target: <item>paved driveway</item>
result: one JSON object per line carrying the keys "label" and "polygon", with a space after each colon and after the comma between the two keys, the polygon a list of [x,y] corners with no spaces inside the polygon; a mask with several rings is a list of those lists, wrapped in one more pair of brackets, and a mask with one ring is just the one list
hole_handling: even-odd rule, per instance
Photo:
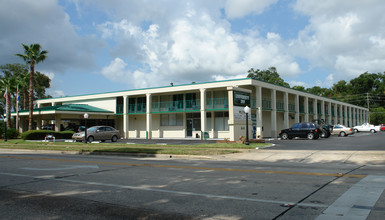
{"label": "paved driveway", "polygon": [[279,140],[267,141],[277,145],[270,150],[318,150],[341,151],[385,151],[385,132],[370,133],[368,132],[360,132],[349,136],[345,137],[332,136],[328,138],[321,138],[317,140],[298,139],[286,140]]}

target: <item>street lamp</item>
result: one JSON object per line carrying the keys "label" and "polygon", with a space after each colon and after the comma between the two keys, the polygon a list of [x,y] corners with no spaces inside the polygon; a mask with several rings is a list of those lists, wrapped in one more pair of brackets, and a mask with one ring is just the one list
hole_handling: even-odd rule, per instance
{"label": "street lamp", "polygon": [[250,107],[246,106],[244,109],[244,111],[246,114],[246,138],[245,145],[249,145],[249,138],[248,123],[248,114],[249,114],[251,110]]}
{"label": "street lamp", "polygon": [[4,119],[4,142],[7,142],[7,120],[9,119],[5,118]]}
{"label": "street lamp", "polygon": [[89,116],[86,112],[84,115],[85,123],[85,138],[84,143],[87,144],[87,120]]}

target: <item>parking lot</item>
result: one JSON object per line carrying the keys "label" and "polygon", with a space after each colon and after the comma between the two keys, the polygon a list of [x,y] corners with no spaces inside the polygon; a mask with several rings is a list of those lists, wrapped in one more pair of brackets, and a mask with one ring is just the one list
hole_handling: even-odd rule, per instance
{"label": "parking lot", "polygon": [[385,137],[385,132],[369,133],[371,132],[360,132],[344,137],[335,136],[331,136],[328,138],[320,138],[316,140],[301,139],[283,140],[274,140],[268,141],[277,145],[270,150],[322,150],[355,151],[378,151],[385,150],[385,143],[384,145]]}

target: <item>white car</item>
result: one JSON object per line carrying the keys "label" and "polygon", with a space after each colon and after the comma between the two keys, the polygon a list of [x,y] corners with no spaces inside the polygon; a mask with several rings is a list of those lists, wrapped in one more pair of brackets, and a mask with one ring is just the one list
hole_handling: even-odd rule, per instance
{"label": "white car", "polygon": [[359,132],[363,131],[375,133],[375,132],[380,131],[380,126],[375,126],[368,123],[364,123],[363,125],[358,126],[354,126],[353,129],[355,132]]}

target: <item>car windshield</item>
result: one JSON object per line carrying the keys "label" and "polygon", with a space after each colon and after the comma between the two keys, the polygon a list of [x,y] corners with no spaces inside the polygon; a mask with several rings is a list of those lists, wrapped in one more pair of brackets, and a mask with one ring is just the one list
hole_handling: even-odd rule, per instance
{"label": "car windshield", "polygon": [[93,132],[97,130],[99,128],[97,127],[92,127],[86,130],[89,132],[91,132],[89,131]]}

